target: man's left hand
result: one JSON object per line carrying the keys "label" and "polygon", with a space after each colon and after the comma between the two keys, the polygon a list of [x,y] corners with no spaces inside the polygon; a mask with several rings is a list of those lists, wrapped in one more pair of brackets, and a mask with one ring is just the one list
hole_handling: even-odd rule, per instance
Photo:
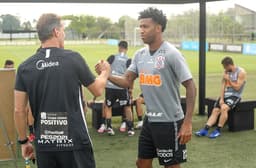
{"label": "man's left hand", "polygon": [[184,121],[178,134],[178,138],[180,138],[180,144],[185,144],[191,140],[192,136],[192,122],[188,122],[184,120]]}

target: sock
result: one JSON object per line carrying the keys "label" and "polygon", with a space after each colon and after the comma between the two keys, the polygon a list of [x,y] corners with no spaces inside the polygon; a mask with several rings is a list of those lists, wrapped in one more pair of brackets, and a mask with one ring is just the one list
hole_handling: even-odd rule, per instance
{"label": "sock", "polygon": [[32,125],[29,125],[29,132],[30,134],[34,134],[34,130]]}
{"label": "sock", "polygon": [[142,116],[138,116],[138,120],[141,121],[142,121]]}
{"label": "sock", "polygon": [[122,120],[122,123],[127,121],[126,120],[124,117]]}
{"label": "sock", "polygon": [[112,128],[111,123],[111,119],[106,119],[107,128]]}
{"label": "sock", "polygon": [[106,124],[106,118],[104,117],[102,117],[102,124]]}
{"label": "sock", "polygon": [[126,122],[126,118],[125,113],[123,113],[122,118],[122,122]]}
{"label": "sock", "polygon": [[210,126],[206,125],[205,125],[204,129],[206,129],[208,131],[210,128]]}
{"label": "sock", "polygon": [[218,130],[220,133],[222,128],[222,127],[219,126],[215,129]]}
{"label": "sock", "polygon": [[128,131],[133,130],[133,122],[131,121],[126,121]]}

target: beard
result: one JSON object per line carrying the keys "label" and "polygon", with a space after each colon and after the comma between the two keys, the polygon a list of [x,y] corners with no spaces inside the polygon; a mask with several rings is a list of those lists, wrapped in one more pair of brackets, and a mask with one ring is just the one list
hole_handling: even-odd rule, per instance
{"label": "beard", "polygon": [[147,37],[143,37],[141,38],[144,43],[149,45],[153,43],[155,41],[155,37],[153,36],[149,36]]}

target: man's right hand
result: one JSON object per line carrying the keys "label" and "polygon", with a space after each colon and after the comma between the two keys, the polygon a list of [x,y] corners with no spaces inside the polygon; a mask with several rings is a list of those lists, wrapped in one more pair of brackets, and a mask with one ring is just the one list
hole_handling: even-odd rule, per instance
{"label": "man's right hand", "polygon": [[100,60],[95,66],[95,70],[98,75],[100,75],[102,71],[106,71],[108,75],[109,73],[110,75],[110,72],[111,68],[108,62],[103,60]]}
{"label": "man's right hand", "polygon": [[101,67],[103,60],[99,60],[97,64],[95,66],[95,70],[98,75],[100,74],[102,70],[102,65]]}

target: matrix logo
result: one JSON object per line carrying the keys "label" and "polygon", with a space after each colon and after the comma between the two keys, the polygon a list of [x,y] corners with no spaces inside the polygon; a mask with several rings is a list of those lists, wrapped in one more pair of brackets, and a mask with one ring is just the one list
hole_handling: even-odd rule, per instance
{"label": "matrix logo", "polygon": [[36,67],[38,70],[44,70],[46,68],[54,67],[59,66],[59,62],[55,62],[49,61],[51,62],[47,62],[44,60],[39,60],[38,62],[37,60]]}

